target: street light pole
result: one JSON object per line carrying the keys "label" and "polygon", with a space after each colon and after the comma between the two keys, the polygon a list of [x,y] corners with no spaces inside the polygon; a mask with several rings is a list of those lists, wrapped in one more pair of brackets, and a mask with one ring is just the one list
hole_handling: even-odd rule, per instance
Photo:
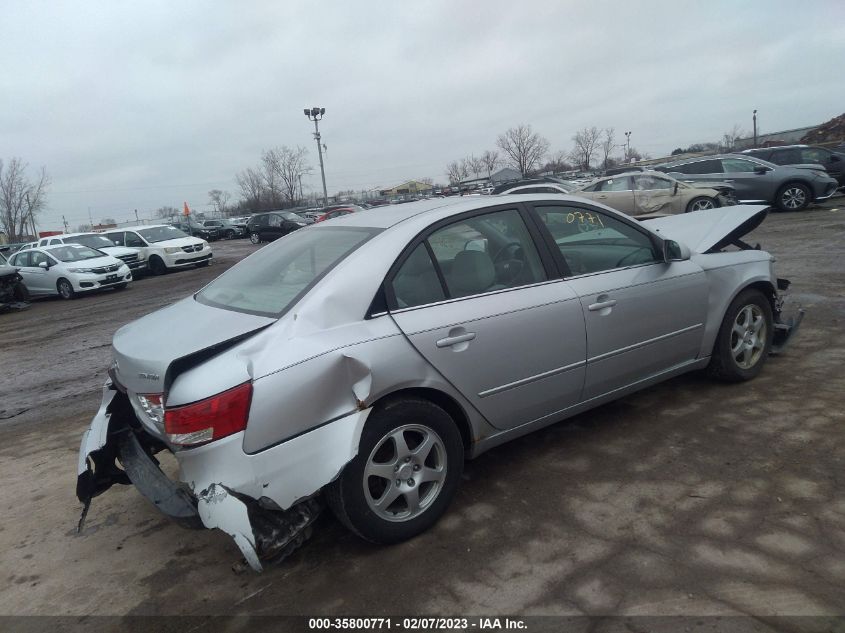
{"label": "street light pole", "polygon": [[304,113],[309,120],[313,120],[315,127],[314,137],[317,144],[324,196],[324,206],[328,206],[328,200],[324,166],[322,154],[321,137],[318,126],[318,121],[321,120],[325,112],[325,108],[319,107],[314,107],[310,109],[304,109]]}
{"label": "street light pole", "polygon": [[631,131],[627,131],[626,133],[625,131],[626,141],[626,161],[630,160],[630,137],[632,132]]}
{"label": "street light pole", "polygon": [[758,144],[757,135],[757,111],[755,108],[753,111],[753,144],[756,149]]}

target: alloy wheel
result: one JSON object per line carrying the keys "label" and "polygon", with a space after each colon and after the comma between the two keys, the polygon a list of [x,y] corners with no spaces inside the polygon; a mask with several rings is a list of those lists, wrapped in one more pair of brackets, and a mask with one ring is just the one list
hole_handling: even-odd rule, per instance
{"label": "alloy wheel", "polygon": [[781,197],[783,206],[789,209],[801,209],[806,203],[806,193],[802,187],[790,187],[784,191]]}
{"label": "alloy wheel", "polygon": [[706,199],[702,199],[694,202],[691,207],[691,211],[702,210],[706,210],[715,208],[715,205],[712,200]]}
{"label": "alloy wheel", "polygon": [[364,467],[363,482],[365,497],[370,510],[380,518],[395,522],[407,521],[420,515],[430,507],[443,489],[447,471],[447,454],[445,445],[439,435],[432,429],[424,425],[410,424],[391,430],[378,441],[370,454]]}
{"label": "alloy wheel", "polygon": [[749,369],[758,363],[766,346],[767,336],[766,319],[760,307],[754,304],[749,304],[739,310],[732,327],[730,344],[731,348],[731,354],[738,367],[745,369]]}

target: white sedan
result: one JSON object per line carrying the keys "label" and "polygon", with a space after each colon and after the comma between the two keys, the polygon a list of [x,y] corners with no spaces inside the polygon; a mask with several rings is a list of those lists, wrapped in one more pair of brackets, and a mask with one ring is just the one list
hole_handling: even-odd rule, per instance
{"label": "white sedan", "polygon": [[65,299],[72,299],[79,293],[104,288],[124,289],[133,280],[131,270],[120,260],[95,249],[77,244],[64,244],[23,250],[13,255],[9,263],[18,269],[31,295],[58,295]]}

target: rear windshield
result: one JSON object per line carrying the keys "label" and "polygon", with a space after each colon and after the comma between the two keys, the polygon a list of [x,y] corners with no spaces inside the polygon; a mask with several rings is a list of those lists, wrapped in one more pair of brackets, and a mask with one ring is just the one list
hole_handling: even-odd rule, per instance
{"label": "rear windshield", "polygon": [[186,233],[172,226],[165,226],[161,227],[155,227],[136,230],[147,242],[152,243],[160,242],[173,239],[188,237]]}
{"label": "rear windshield", "polygon": [[297,301],[326,273],[380,230],[371,228],[343,227],[311,227],[291,233],[261,249],[229,270],[199,292],[195,297],[199,303],[256,315],[278,317]]}

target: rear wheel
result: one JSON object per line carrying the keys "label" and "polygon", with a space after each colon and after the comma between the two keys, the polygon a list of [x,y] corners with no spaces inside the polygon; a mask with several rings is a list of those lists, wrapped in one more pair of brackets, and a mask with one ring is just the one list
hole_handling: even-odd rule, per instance
{"label": "rear wheel", "polygon": [[261,240],[260,239],[259,235],[256,233],[250,233],[250,235],[249,235],[251,243],[255,244],[259,244]]}
{"label": "rear wheel", "polygon": [[64,278],[60,278],[57,283],[57,290],[59,295],[64,299],[69,300],[75,298],[76,293],[70,281]]}
{"label": "rear wheel", "polygon": [[162,275],[167,272],[167,268],[164,262],[160,257],[156,256],[151,256],[149,260],[149,268],[150,272],[154,275]]}
{"label": "rear wheel", "polygon": [[325,489],[326,499],[337,518],[356,534],[372,542],[389,544],[403,541],[418,535],[433,525],[446,510],[456,491],[463,468],[463,446],[460,433],[449,414],[429,401],[418,399],[404,399],[391,402],[371,414],[363,430],[357,456],[347,464],[340,476]]}
{"label": "rear wheel", "polygon": [[689,202],[686,208],[686,212],[711,209],[716,208],[717,205],[713,199],[708,197],[697,197]]}
{"label": "rear wheel", "polygon": [[235,233],[233,230],[229,229],[224,234],[224,239],[230,240],[234,238],[235,237]]}
{"label": "rear wheel", "polygon": [[800,183],[789,183],[782,188],[778,193],[776,203],[779,209],[783,211],[801,211],[805,209],[811,201],[811,194],[810,190],[807,186]]}
{"label": "rear wheel", "polygon": [[772,307],[766,297],[758,290],[751,288],[743,291],[736,297],[727,310],[717,337],[708,370],[711,375],[722,380],[738,382],[752,379],[760,373],[770,351],[773,329]]}

